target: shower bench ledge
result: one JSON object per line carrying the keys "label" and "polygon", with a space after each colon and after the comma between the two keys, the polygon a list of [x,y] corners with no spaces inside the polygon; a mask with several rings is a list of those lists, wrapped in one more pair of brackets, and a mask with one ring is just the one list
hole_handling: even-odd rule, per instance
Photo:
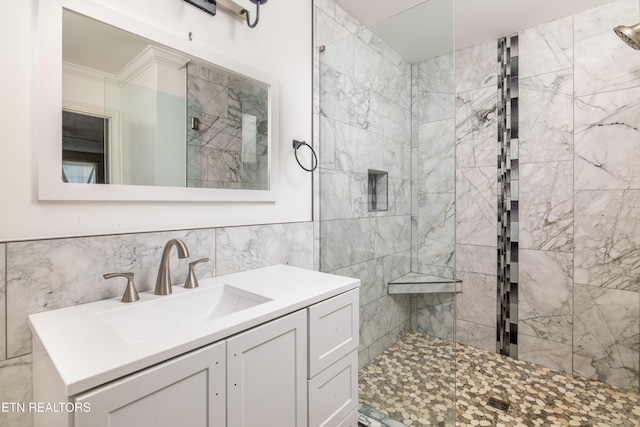
{"label": "shower bench ledge", "polygon": [[439,293],[462,293],[462,281],[460,280],[440,277],[436,276],[417,273],[410,273],[388,282],[388,294],[404,294],[409,293],[416,294]]}

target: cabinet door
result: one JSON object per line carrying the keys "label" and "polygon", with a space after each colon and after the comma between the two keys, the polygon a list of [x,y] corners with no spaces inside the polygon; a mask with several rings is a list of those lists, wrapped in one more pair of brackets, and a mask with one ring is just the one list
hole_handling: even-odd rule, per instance
{"label": "cabinet door", "polygon": [[220,342],[176,358],[78,396],[76,402],[90,405],[90,412],[75,412],[75,427],[173,427],[178,426],[201,427],[225,427],[225,342]]}
{"label": "cabinet door", "polygon": [[301,427],[306,426],[307,411],[306,378],[307,340],[306,311],[302,310],[237,335],[227,340],[227,402],[228,426],[241,427],[267,426],[272,427]]}

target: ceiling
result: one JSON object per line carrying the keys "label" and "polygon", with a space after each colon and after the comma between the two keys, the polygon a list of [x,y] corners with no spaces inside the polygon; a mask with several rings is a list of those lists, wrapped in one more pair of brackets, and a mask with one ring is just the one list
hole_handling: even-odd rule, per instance
{"label": "ceiling", "polygon": [[505,35],[584,10],[610,2],[615,0],[412,0],[335,0],[338,4],[369,28],[410,62],[417,62],[452,50],[455,41],[455,48],[459,49],[496,39]]}

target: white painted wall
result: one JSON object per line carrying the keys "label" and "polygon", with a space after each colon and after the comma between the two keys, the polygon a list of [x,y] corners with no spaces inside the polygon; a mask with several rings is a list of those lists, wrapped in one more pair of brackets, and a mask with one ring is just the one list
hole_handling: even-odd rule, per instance
{"label": "white painted wall", "polygon": [[[36,109],[34,83],[36,77],[35,60],[34,5],[30,2],[3,2],[0,17],[0,94],[0,201],[0,241],[160,230],[305,221],[311,220],[311,175],[299,168],[293,156],[291,139],[311,140],[311,8],[311,1],[279,0],[267,3],[261,10],[260,24],[254,29],[221,11],[213,18],[181,0],[103,0],[98,3],[184,38],[191,31],[193,41],[278,78],[280,90],[280,125],[279,188],[277,201],[260,203],[234,202],[40,202],[37,198],[37,154],[34,148],[31,113]],[[249,0],[237,0],[245,7],[254,9]]]}

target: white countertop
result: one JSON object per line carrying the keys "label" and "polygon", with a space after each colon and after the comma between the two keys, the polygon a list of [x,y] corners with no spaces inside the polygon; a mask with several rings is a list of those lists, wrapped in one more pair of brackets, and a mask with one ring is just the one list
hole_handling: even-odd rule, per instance
{"label": "white countertop", "polygon": [[[67,396],[72,396],[139,370],[230,336],[360,286],[360,280],[282,265],[268,267],[207,279],[201,279],[199,289],[185,289],[179,285],[173,286],[173,294],[168,296],[156,296],[153,291],[140,293],[140,301],[127,304],[122,303],[119,297],[36,314],[29,315],[29,325],[36,339],[40,341],[62,380]],[[189,292],[194,292],[225,283],[272,300],[189,328],[140,343],[129,344],[100,320],[97,314],[112,309],[152,303],[158,299],[163,299]]]}

